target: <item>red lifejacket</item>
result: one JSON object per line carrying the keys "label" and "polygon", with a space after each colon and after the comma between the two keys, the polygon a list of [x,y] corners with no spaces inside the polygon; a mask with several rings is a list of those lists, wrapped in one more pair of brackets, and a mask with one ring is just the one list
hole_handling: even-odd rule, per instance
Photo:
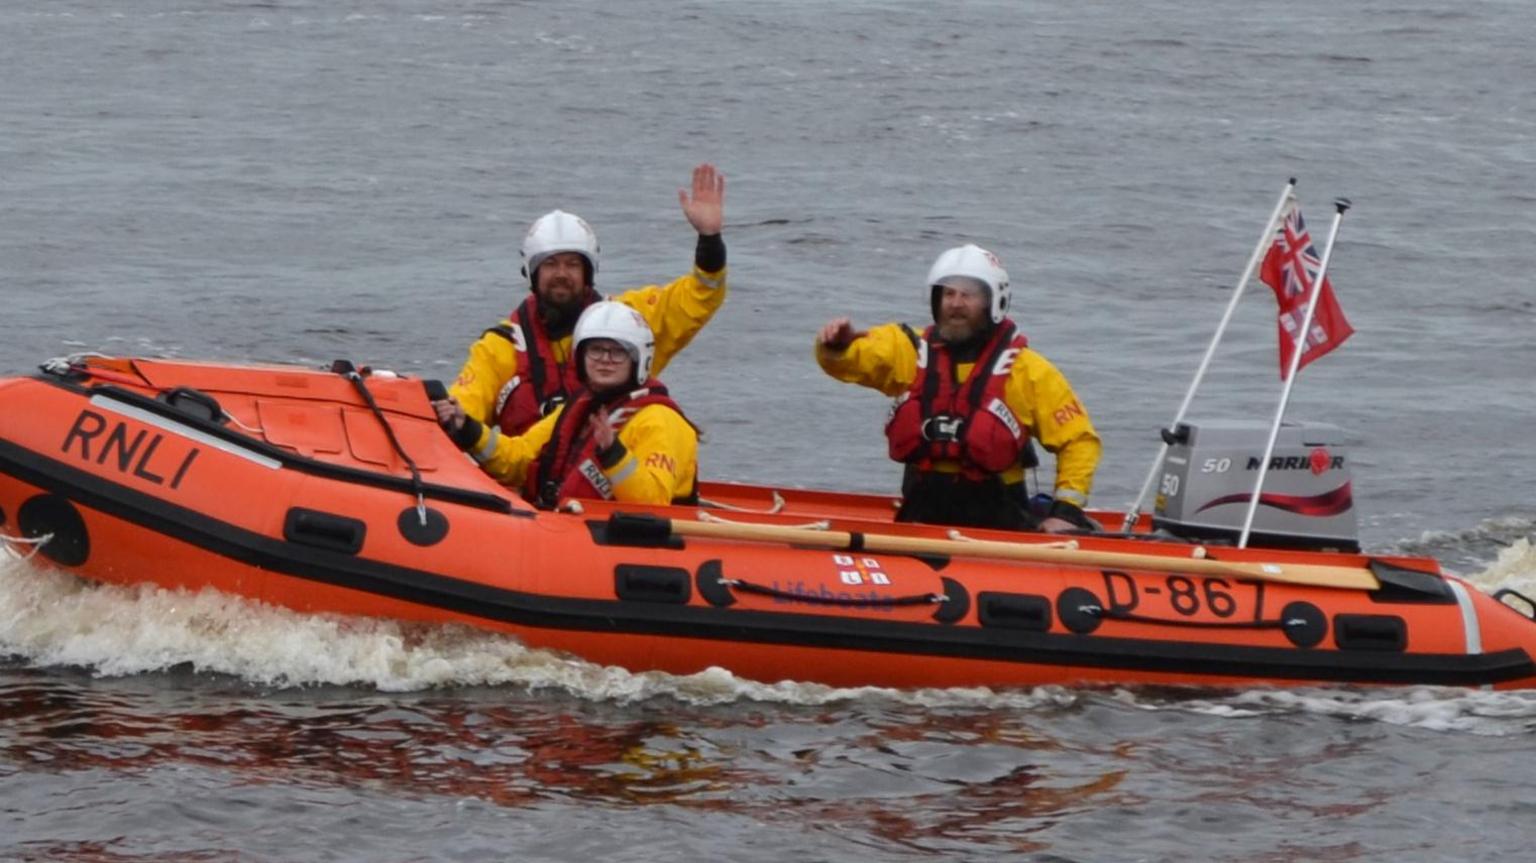
{"label": "red lifejacket", "polygon": [[[520,435],[556,407],[568,401],[582,386],[577,378],[574,359],[570,356],[564,364],[555,359],[553,344],[539,315],[536,295],[531,294],[509,316],[510,327],[497,327],[492,330],[513,342],[518,372],[503,388],[498,396],[496,407],[496,422],[504,434]],[[598,295],[590,293],[586,305],[596,301]]]}
{"label": "red lifejacket", "polygon": [[[552,507],[569,498],[588,499],[613,499],[613,490],[596,457],[596,442],[588,432],[588,418],[598,405],[589,392],[583,391],[566,407],[557,420],[550,438],[528,478],[525,494],[528,500],[545,507]],[[671,399],[665,386],[655,380],[605,404],[616,433],[641,409],[652,404],[665,405],[687,419],[677,404]],[[674,502],[683,502],[696,498],[696,488]]]}
{"label": "red lifejacket", "polygon": [[933,326],[925,330],[920,340],[909,330],[918,349],[918,373],[909,390],[898,398],[886,427],[889,457],[924,472],[940,461],[960,463],[962,476],[977,480],[1019,464],[1029,444],[1029,429],[1005,403],[1005,387],[1016,357],[1029,344],[1010,319],[1004,319],[983,347],[965,382],[956,382],[955,361],[949,347],[935,337]]}

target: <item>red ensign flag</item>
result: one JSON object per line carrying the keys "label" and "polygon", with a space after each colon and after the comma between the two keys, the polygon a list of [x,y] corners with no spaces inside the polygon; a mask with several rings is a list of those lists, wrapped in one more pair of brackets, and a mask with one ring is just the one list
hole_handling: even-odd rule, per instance
{"label": "red ensign flag", "polygon": [[[1314,251],[1298,205],[1292,201],[1260,269],[1260,278],[1274,290],[1279,304],[1278,322],[1279,330],[1280,376],[1284,379],[1289,368],[1297,337],[1320,265],[1320,260]],[[1298,370],[1339,346],[1354,332],[1339,306],[1329,281],[1325,276]]]}

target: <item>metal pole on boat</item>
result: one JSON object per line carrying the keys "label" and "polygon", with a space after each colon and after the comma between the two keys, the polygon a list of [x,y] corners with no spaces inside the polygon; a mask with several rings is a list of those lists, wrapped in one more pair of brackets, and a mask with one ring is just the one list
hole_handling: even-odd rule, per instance
{"label": "metal pole on boat", "polygon": [[[1272,233],[1283,210],[1293,196],[1297,180],[1293,176],[1287,182],[1236,285],[1213,337],[1208,346],[1184,398],[1167,430],[1171,433],[1176,430],[1186,413],[1242,296],[1261,258],[1273,241]],[[1126,513],[1122,530],[1131,533],[1139,520],[1143,503],[1155,481],[1171,446],[1165,436],[1138,495]]]}
{"label": "metal pole on boat", "polygon": [[1336,212],[1318,269],[1310,287],[1311,293],[1302,322],[1297,334],[1296,341],[1259,469],[1254,491],[1250,499],[1237,547],[1246,548],[1273,451],[1305,348],[1317,304],[1321,295],[1331,255],[1344,212],[1352,205],[1347,198],[1335,199]]}

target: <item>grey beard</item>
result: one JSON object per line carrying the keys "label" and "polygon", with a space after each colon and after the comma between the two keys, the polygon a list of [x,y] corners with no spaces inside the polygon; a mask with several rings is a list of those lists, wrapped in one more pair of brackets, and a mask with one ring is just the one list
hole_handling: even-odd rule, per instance
{"label": "grey beard", "polygon": [[969,342],[981,335],[986,331],[985,327],[973,327],[967,322],[942,322],[937,325],[938,337],[947,344],[954,346]]}

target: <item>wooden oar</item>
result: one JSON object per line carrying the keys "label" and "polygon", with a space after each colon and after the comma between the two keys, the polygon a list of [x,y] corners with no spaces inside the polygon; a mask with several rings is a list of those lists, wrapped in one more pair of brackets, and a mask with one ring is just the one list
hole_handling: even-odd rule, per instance
{"label": "wooden oar", "polygon": [[907,554],[938,554],[951,556],[1022,561],[1074,566],[1204,575],[1342,589],[1375,590],[1381,586],[1374,574],[1361,566],[1255,562],[1234,562],[1160,555],[1035,546],[1025,543],[978,540],[961,541],[857,532],[829,531],[761,524],[727,524],[657,519],[670,527],[671,534],[730,540],[770,542],[856,552],[862,551]]}

